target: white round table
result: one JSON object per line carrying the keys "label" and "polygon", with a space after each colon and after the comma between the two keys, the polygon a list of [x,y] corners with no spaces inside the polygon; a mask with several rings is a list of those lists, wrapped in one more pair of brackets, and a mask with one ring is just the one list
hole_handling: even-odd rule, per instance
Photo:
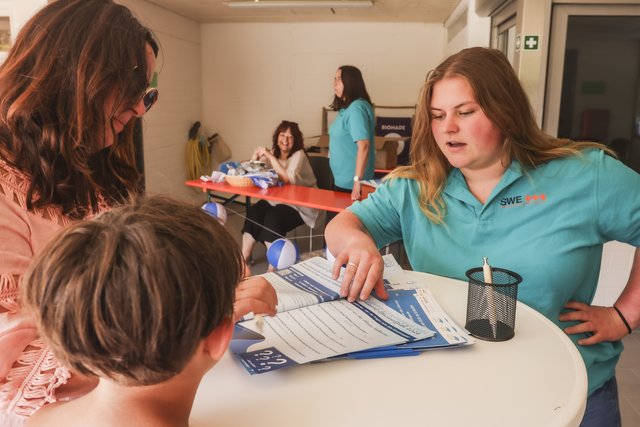
{"label": "white round table", "polygon": [[[461,348],[427,351],[417,356],[362,360],[346,360],[309,364],[251,376],[229,352],[203,379],[195,399],[190,422],[191,427],[224,426],[360,427],[388,426],[510,426],[578,426],[583,416],[587,394],[587,378],[584,363],[575,346],[562,331],[542,315],[522,303],[517,304],[515,338],[504,342],[488,342],[477,339],[475,344]],[[423,273],[406,272],[407,278],[431,290],[441,307],[461,326],[465,324],[467,293],[467,283]]]}

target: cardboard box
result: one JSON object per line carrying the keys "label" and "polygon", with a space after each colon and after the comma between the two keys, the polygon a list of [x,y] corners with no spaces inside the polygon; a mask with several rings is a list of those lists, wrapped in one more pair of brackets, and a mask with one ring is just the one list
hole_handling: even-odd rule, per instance
{"label": "cardboard box", "polygon": [[[397,165],[397,158],[398,140],[403,139],[409,139],[409,137],[398,138],[384,137],[380,137],[376,136],[374,141],[376,150],[375,155],[375,169],[394,169]],[[329,135],[321,135],[316,145],[319,149],[319,154],[322,155],[327,156],[329,149]]]}
{"label": "cardboard box", "polygon": [[387,170],[394,169],[397,165],[397,156],[398,142],[396,138],[381,137],[375,136],[375,143],[376,150],[375,157],[375,169],[382,169]]}

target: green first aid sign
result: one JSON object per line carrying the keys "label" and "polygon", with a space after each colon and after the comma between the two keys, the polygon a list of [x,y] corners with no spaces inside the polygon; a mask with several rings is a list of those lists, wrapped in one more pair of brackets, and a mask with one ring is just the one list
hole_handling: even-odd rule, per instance
{"label": "green first aid sign", "polygon": [[525,35],[523,44],[524,46],[524,50],[537,50],[539,47],[539,36],[533,35]]}

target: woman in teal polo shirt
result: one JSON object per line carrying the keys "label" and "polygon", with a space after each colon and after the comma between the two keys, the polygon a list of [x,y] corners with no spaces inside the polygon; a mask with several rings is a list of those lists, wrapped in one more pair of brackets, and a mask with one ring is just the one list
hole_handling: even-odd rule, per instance
{"label": "woman in teal polo shirt", "polygon": [[339,111],[329,130],[330,142],[330,165],[334,178],[336,190],[351,193],[352,200],[359,200],[361,196],[361,180],[373,179],[374,174],[375,152],[374,137],[375,133],[374,114],[370,99],[360,70],[353,66],[345,65],[338,68],[334,80],[334,90],[335,94],[331,109]]}
{"label": "woman in teal polo shirt", "polygon": [[332,253],[337,254],[334,269],[335,278],[342,264],[347,265],[341,290],[351,301],[369,296],[372,291],[382,298],[387,297],[381,279],[383,264],[377,248],[402,239],[413,269],[464,280],[466,269],[480,265],[482,257],[489,257],[494,265],[518,272],[523,278],[517,295],[520,300],[539,311],[565,331],[576,345],[584,360],[589,380],[589,395],[582,426],[620,426],[620,419],[615,370],[622,348],[620,339],[640,324],[640,250],[636,252],[629,281],[613,307],[591,306],[598,280],[603,243],[614,240],[640,246],[640,176],[613,157],[610,150],[599,144],[554,138],[543,133],[535,122],[527,96],[506,57],[497,50],[471,47],[448,58],[429,74],[420,97],[412,140],[411,165],[395,171],[375,193],[336,217],[326,230],[326,240]]}

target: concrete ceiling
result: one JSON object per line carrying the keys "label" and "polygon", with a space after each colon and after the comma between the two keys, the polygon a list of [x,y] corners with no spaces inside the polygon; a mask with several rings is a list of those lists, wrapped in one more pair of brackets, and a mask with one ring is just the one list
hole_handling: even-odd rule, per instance
{"label": "concrete ceiling", "polygon": [[[443,23],[455,8],[460,0],[374,0],[374,6],[369,8],[327,8],[243,9],[226,7],[227,0],[145,0],[148,2],[200,23],[276,22],[408,22]],[[266,3],[271,0],[259,0]]]}

